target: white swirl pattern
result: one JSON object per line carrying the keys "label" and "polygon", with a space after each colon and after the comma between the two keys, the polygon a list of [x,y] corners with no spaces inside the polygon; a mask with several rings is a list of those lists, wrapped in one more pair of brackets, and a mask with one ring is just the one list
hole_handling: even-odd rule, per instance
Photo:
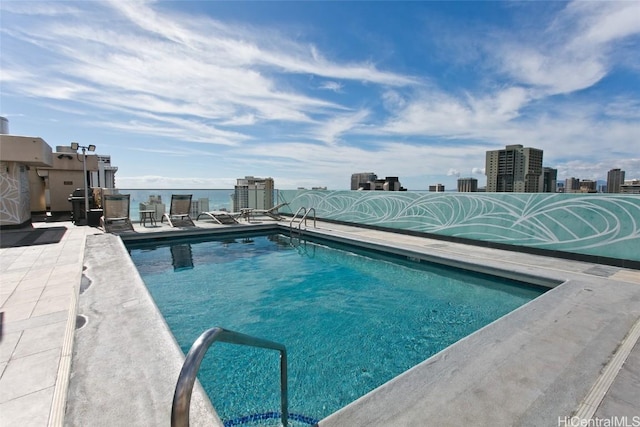
{"label": "white swirl pattern", "polygon": [[289,201],[292,213],[302,206],[315,208],[318,217],[322,218],[479,240],[623,259],[640,261],[640,195],[598,194],[448,193],[380,192],[281,190],[279,195]]}

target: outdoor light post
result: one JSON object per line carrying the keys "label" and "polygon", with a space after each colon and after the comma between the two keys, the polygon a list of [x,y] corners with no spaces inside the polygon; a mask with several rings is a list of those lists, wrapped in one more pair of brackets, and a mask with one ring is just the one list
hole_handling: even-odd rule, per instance
{"label": "outdoor light post", "polygon": [[91,144],[88,146],[82,146],[75,142],[71,142],[71,149],[77,152],[80,147],[82,150],[84,188],[85,214],[85,221],[88,225],[89,221],[89,209],[90,211],[88,200],[88,184],[86,162],[86,151],[93,152],[95,151],[96,147],[95,145]]}

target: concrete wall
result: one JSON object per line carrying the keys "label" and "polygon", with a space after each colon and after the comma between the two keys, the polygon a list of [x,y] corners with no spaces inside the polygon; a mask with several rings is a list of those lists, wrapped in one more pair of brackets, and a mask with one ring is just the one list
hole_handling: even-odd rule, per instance
{"label": "concrete wall", "polygon": [[634,261],[640,261],[640,196],[616,194],[496,193],[425,193],[407,192],[279,190],[279,201],[288,201],[291,214],[301,206],[315,208],[317,217],[333,220],[418,232],[555,251]]}
{"label": "concrete wall", "polygon": [[[51,166],[53,160],[51,147],[39,137],[32,137],[9,135],[2,134],[0,138],[0,226],[7,227],[21,226],[31,222],[31,199],[30,189],[32,182],[29,172],[39,166]],[[38,195],[35,199],[38,206],[41,200]],[[33,184],[37,189],[37,182],[33,179]]]}
{"label": "concrete wall", "polygon": [[33,137],[10,135],[0,135],[0,146],[1,160],[7,162],[15,162],[31,166],[51,166],[52,162],[52,151],[50,146],[39,137]]}
{"label": "concrete wall", "polygon": [[[84,187],[82,155],[74,152],[67,153],[57,152],[54,153],[51,167],[41,167],[37,168],[37,174],[46,176],[47,183],[47,187],[49,191],[49,204],[48,209],[53,212],[66,212],[71,211],[72,207],[68,199],[75,189]],[[98,170],[98,163],[96,155],[87,155],[86,166],[88,172],[94,172]]]}
{"label": "concrete wall", "polygon": [[34,169],[35,168],[30,168],[28,175],[29,186],[30,202],[30,212],[45,212],[47,209],[46,196],[46,187],[44,178],[40,177]]}

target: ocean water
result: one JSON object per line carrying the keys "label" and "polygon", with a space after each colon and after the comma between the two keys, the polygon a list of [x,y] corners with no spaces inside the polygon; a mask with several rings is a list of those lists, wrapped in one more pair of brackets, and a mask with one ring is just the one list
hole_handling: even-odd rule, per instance
{"label": "ocean water", "polygon": [[[306,241],[294,248],[287,236],[276,234],[267,236],[238,237],[221,240],[129,245],[131,256],[155,301],[185,354],[199,335],[209,328],[217,326],[284,344],[287,348],[289,364],[289,412],[318,420],[323,418],[464,337],[540,295],[542,289],[503,279],[404,259]],[[278,425],[277,418],[246,424],[254,414],[279,413],[279,357],[276,351],[217,343],[208,352],[201,367],[199,378],[222,419],[229,425]]]}

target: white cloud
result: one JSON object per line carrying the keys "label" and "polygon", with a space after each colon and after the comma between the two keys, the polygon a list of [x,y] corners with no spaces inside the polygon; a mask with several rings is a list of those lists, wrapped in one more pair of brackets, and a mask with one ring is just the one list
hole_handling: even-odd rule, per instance
{"label": "white cloud", "polygon": [[[344,111],[347,107],[308,95],[284,83],[284,75],[309,73],[316,76],[392,85],[406,85],[415,82],[413,78],[379,70],[370,63],[335,63],[327,59],[316,49],[305,44],[296,44],[276,33],[229,25],[209,19],[165,13],[153,3],[113,1],[109,5],[126,19],[111,19],[109,27],[101,23],[111,11],[102,2],[82,10],[81,3],[65,21],[45,19],[52,15],[36,16],[32,26],[12,34],[19,44],[35,46],[42,50],[41,62],[37,68],[17,63],[4,68],[2,79],[9,91],[35,97],[45,96],[54,100],[75,102],[112,112],[124,111],[140,118],[153,114],[158,122],[184,126],[183,130],[164,134],[178,137],[194,130],[189,121],[207,121],[211,130],[217,126],[258,125],[271,120],[312,124],[316,121],[312,116]],[[324,89],[339,90],[343,84],[332,79],[322,84]],[[167,126],[146,124],[144,130],[165,130]],[[174,118],[175,114],[190,116],[179,125]],[[215,137],[211,142],[230,143]],[[339,126],[342,119],[338,117],[332,121]],[[123,130],[128,126],[119,125],[116,129]],[[206,137],[208,131],[198,133]]]}
{"label": "white cloud", "polygon": [[329,90],[337,93],[342,91],[344,85],[341,83],[333,81],[324,81],[326,82],[322,82],[319,86],[319,89]]}
{"label": "white cloud", "polygon": [[567,6],[548,27],[537,31],[525,39],[507,37],[499,46],[491,46],[502,69],[519,83],[529,85],[549,95],[568,93],[591,87],[607,75],[611,67],[613,42],[631,36],[640,34],[640,2],[592,2],[576,1],[567,4]]}
{"label": "white cloud", "polygon": [[[381,175],[398,175],[406,187],[405,175],[421,180],[426,176],[453,176],[463,170],[482,175],[485,151],[516,143],[544,149],[545,166],[558,166],[561,175],[605,174],[618,159],[634,159],[640,131],[640,103],[632,93],[580,97],[581,90],[595,87],[622,62],[640,69],[639,61],[630,54],[640,33],[639,2],[570,2],[550,21],[536,21],[532,26],[490,30],[491,36],[466,40],[475,51],[455,66],[468,65],[473,81],[441,82],[438,72],[426,71],[420,77],[375,65],[380,58],[335,60],[311,42],[271,29],[238,22],[228,23],[201,16],[182,14],[160,2],[93,2],[2,2],[2,10],[20,20],[3,17],[2,95],[37,101],[39,107],[73,116],[80,125],[112,132],[116,141],[121,134],[160,141],[153,146],[135,147],[122,143],[128,149],[141,149],[157,158],[183,156],[208,159],[223,151],[225,165],[240,170],[256,168],[295,185],[320,185],[335,175],[347,177],[355,170],[374,170]],[[205,177],[162,181],[169,187],[196,185]],[[336,178],[330,186],[345,188],[349,178]],[[637,163],[629,162],[627,170],[640,176]],[[197,175],[193,169],[179,169],[176,173]],[[137,179],[128,171],[117,179]],[[599,161],[603,152],[611,153],[607,161]],[[211,174],[211,167],[204,166],[202,174]],[[23,51],[36,52],[29,57]]]}
{"label": "white cloud", "polygon": [[340,135],[353,130],[359,126],[370,114],[368,110],[361,110],[351,114],[337,115],[329,118],[320,124],[315,132],[315,138],[330,145],[334,145],[339,142]]}

